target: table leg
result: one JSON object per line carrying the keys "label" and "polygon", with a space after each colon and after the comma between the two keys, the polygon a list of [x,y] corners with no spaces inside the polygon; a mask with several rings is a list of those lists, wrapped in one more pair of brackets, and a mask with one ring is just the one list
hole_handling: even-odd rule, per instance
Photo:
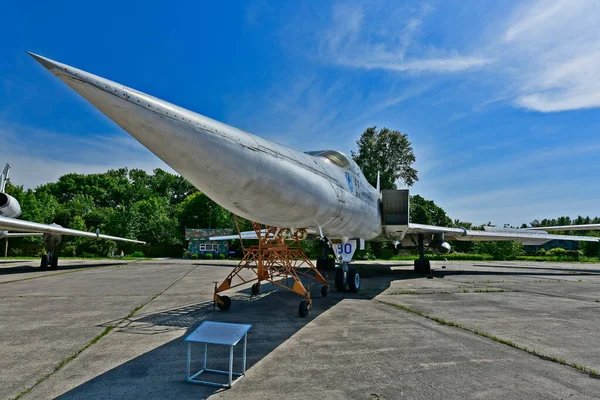
{"label": "table leg", "polygon": [[232,346],[230,346],[230,351],[229,370],[229,387],[233,386],[232,385],[233,371],[233,351],[234,347]]}
{"label": "table leg", "polygon": [[187,376],[188,380],[190,377],[191,359],[191,344],[192,343],[188,342],[187,351],[187,367],[186,365]]}
{"label": "table leg", "polygon": [[244,336],[243,353],[243,359],[242,374],[245,375],[246,369],[246,355],[247,337],[247,332]]}

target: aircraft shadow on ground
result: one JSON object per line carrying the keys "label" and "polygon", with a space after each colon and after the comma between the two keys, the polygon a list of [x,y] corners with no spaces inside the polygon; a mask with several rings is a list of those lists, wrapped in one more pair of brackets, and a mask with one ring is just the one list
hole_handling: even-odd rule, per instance
{"label": "aircraft shadow on ground", "polygon": [[40,262],[39,260],[33,260],[29,261],[24,261],[8,264],[0,264],[0,275],[19,274],[37,272],[48,272],[53,273],[78,269],[83,269],[112,266],[125,265],[127,263],[109,261],[101,262],[78,264],[59,264],[58,269],[56,270],[41,270],[39,266]]}
{"label": "aircraft shadow on ground", "polygon": [[[326,298],[320,296],[320,286],[314,285],[311,291],[314,305],[307,318],[300,318],[297,313],[300,296],[280,290],[275,290],[267,284],[263,284],[259,296],[251,296],[248,289],[231,295],[232,301],[231,309],[225,313],[214,309],[212,301],[205,301],[161,310],[129,319],[120,323],[111,335],[128,334],[139,334],[141,342],[149,335],[177,330],[182,332],[181,336],[112,369],[63,394],[60,398],[135,398],[144,393],[151,393],[154,398],[205,398],[223,389],[185,383],[186,344],[182,339],[205,320],[252,324],[248,339],[248,370],[312,321],[345,299],[370,300],[388,288],[392,280],[400,279],[396,273],[381,274],[374,274],[364,279],[361,294],[342,293],[336,292],[331,278],[332,289]],[[211,346],[209,350],[209,368],[227,369],[228,351],[224,346]],[[200,360],[202,347],[197,344],[192,353],[193,359]],[[237,346],[235,366],[239,371],[241,346]],[[110,321],[102,325],[107,326],[117,321]]]}
{"label": "aircraft shadow on ground", "polygon": [[[213,302],[207,300],[147,313],[141,312],[131,319],[105,322],[101,327],[119,323],[111,336],[102,340],[116,340],[114,335],[125,334],[139,335],[139,342],[159,333],[181,332],[179,337],[134,358],[70,390],[59,397],[64,399],[85,398],[136,398],[147,394],[159,398],[205,398],[224,389],[185,383],[186,343],[182,340],[204,320],[252,324],[248,339],[248,370],[312,321],[346,299],[371,300],[389,287],[392,281],[424,277],[408,269],[394,270],[389,267],[405,267],[410,264],[377,265],[356,263],[356,267],[361,271],[362,287],[360,294],[340,293],[333,288],[333,271],[327,271],[332,289],[326,298],[319,297],[320,286],[313,286],[312,291],[314,305],[307,318],[298,318],[297,311],[299,296],[263,284],[260,296],[251,296],[248,289],[231,294],[232,306],[226,313],[213,309]],[[561,276],[569,274],[535,271],[476,271],[444,269],[435,269],[433,275],[438,278],[457,275],[506,276],[510,275]],[[227,369],[228,352],[226,347],[209,347],[209,368]],[[201,350],[199,344],[194,348],[192,359],[196,361],[192,368],[198,370]],[[235,352],[234,370],[240,370],[241,346]],[[128,337],[122,340],[134,340]]]}

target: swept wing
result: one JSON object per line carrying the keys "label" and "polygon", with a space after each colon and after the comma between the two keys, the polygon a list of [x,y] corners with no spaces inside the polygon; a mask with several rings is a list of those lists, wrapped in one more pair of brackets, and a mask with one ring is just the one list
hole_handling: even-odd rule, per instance
{"label": "swept wing", "polygon": [[544,227],[526,228],[529,230],[554,231],[589,231],[600,230],[600,224],[585,224],[581,225],[570,225],[558,226]]}
{"label": "swept wing", "polygon": [[494,241],[513,240],[521,242],[524,244],[541,244],[553,240],[560,240],[579,241],[596,242],[600,241],[599,238],[586,236],[578,236],[549,234],[544,231],[528,229],[519,229],[484,227],[484,230],[475,230],[463,228],[452,228],[410,223],[406,235],[415,234],[444,234],[445,240],[476,241]]}
{"label": "swept wing", "polygon": [[145,244],[145,242],[136,240],[101,234],[98,232],[88,232],[64,228],[58,225],[48,225],[5,217],[0,217],[0,230],[4,230],[13,231],[60,235],[67,235],[91,238],[111,240],[135,243],[141,244]]}

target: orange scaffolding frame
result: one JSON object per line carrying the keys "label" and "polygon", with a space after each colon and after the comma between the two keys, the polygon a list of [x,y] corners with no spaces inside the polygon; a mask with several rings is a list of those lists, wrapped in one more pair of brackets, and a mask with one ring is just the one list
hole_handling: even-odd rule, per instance
{"label": "orange scaffolding frame", "polygon": [[[247,248],[244,246],[237,218],[235,216],[235,224],[238,232],[243,253],[243,258],[219,286],[215,288],[214,301],[221,310],[228,310],[231,304],[230,298],[219,294],[225,291],[255,281],[252,287],[252,295],[259,294],[261,281],[267,281],[276,286],[303,296],[299,309],[300,316],[305,317],[312,305],[310,293],[310,285],[308,290],[300,279],[302,277],[324,284],[321,289],[322,296],[326,296],[329,289],[327,278],[322,275],[304,252],[300,242],[307,237],[306,229],[298,229],[293,232],[288,229],[264,226],[258,223],[251,222],[258,240],[258,245],[253,245]],[[255,276],[251,278],[244,278],[241,273],[245,269],[249,269],[254,272]]]}

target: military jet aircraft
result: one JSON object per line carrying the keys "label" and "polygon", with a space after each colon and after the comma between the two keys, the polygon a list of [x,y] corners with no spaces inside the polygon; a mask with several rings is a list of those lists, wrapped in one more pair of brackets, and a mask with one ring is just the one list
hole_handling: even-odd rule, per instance
{"label": "military jet aircraft", "polygon": [[10,165],[7,164],[0,173],[0,239],[5,238],[11,238],[31,236],[43,236],[46,253],[41,258],[40,268],[44,269],[48,268],[54,270],[58,269],[58,260],[63,236],[68,235],[128,242],[144,244],[146,242],[100,234],[99,231],[95,232],[87,232],[64,228],[57,224],[52,224],[48,225],[16,219],[21,215],[21,207],[17,199],[6,193],[5,189],[9,179]]}
{"label": "military jet aircraft", "polygon": [[[598,238],[548,234],[544,231],[499,229],[475,230],[434,226],[411,223],[409,219],[408,190],[381,191],[366,180],[358,165],[348,156],[336,150],[324,150],[303,152],[278,144],[112,81],[32,53],[28,53],[36,60],[214,201],[236,215],[269,226],[310,233],[323,239],[338,252],[340,268],[336,268],[336,286],[338,290],[358,291],[360,287],[360,275],[349,263],[357,247],[363,248],[365,241],[390,240],[398,244],[418,246],[421,256],[415,262],[415,270],[429,272],[429,263],[424,257],[424,246],[431,246],[442,252],[451,250],[447,240],[516,240],[531,244],[539,244],[555,239],[598,242]],[[256,236],[255,232],[243,233],[244,237]]]}

